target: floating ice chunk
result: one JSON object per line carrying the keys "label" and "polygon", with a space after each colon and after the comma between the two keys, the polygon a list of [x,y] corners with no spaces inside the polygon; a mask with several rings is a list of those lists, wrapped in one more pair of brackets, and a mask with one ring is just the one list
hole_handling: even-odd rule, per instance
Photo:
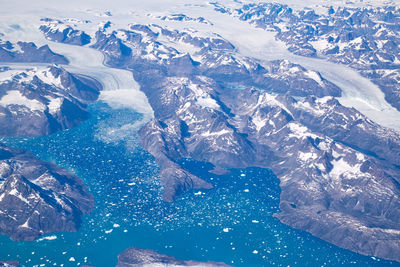
{"label": "floating ice chunk", "polygon": [[230,229],[229,228],[225,228],[224,227],[223,232],[229,232]]}
{"label": "floating ice chunk", "polygon": [[257,220],[252,220],[252,223],[259,223],[259,221]]}
{"label": "floating ice chunk", "polygon": [[113,224],[113,227],[116,228],[117,228],[121,226],[118,224]]}
{"label": "floating ice chunk", "polygon": [[57,239],[57,236],[53,235],[51,236],[49,236],[43,237],[37,240],[37,242],[45,240],[53,240]]}
{"label": "floating ice chunk", "polygon": [[249,189],[245,189],[242,191],[246,192],[249,192]]}
{"label": "floating ice chunk", "polygon": [[75,258],[74,257],[70,257],[69,261],[74,262],[75,262]]}
{"label": "floating ice chunk", "polygon": [[201,195],[202,193],[203,192],[199,191],[195,193],[193,194],[195,195]]}
{"label": "floating ice chunk", "polygon": [[252,254],[253,253],[254,254],[258,254],[258,251],[257,250],[253,250]]}

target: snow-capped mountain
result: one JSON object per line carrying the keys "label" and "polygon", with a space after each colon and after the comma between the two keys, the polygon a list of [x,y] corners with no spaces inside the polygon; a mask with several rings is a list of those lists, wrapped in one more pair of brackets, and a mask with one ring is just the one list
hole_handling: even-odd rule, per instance
{"label": "snow-capped mountain", "polygon": [[9,148],[0,143],[0,232],[9,236],[14,240],[33,240],[42,235],[53,232],[66,231],[76,231],[80,225],[82,215],[89,213],[92,209],[94,204],[93,197],[89,194],[79,178],[52,164],[40,160],[27,151]]}
{"label": "snow-capped mountain", "polygon": [[0,80],[0,135],[5,136],[37,136],[46,135],[61,130],[67,129],[77,125],[84,121],[89,116],[86,110],[87,104],[97,99],[101,85],[95,80],[72,74],[61,67],[55,66],[35,68],[21,71],[11,69],[1,74],[4,78]]}
{"label": "snow-capped mountain", "polygon": [[[228,168],[243,168],[253,166],[268,168],[274,171],[281,181],[281,212],[276,215],[281,221],[310,233],[339,246],[365,254],[394,259],[400,248],[397,241],[400,233],[398,208],[400,204],[398,197],[399,172],[397,168],[400,149],[400,137],[397,132],[381,127],[353,109],[343,106],[331,96],[339,96],[341,92],[339,88],[325,80],[317,73],[286,61],[273,61],[263,66],[251,59],[241,56],[227,40],[201,37],[187,38],[187,32],[171,32],[158,26],[133,25],[130,29],[108,33],[98,32],[94,47],[104,52],[108,57],[108,64],[130,69],[148,97],[156,118],[140,130],[143,146],[155,156],[161,166],[160,176],[165,188],[163,199],[170,201],[183,191],[193,188],[211,188],[211,184],[200,179],[178,164],[181,159],[188,158],[214,164],[216,173]],[[193,46],[190,52],[180,52],[176,41]]]}
{"label": "snow-capped mountain", "polygon": [[386,100],[400,111],[400,101],[399,72],[400,67],[399,32],[400,15],[399,10],[394,6],[357,8],[341,7],[326,7],[324,13],[308,9],[300,10],[294,10],[287,5],[274,3],[246,4],[237,9],[228,8],[214,2],[217,11],[228,13],[263,29],[276,32],[276,38],[286,43],[289,51],[299,55],[315,57],[320,56],[337,63],[348,65],[357,70],[364,76],[369,78],[378,85],[385,94]]}
{"label": "snow-capped mountain", "polygon": [[2,41],[0,38],[0,62],[29,62],[46,63],[67,64],[68,60],[63,56],[55,53],[46,45],[44,45],[38,48],[33,42],[22,42],[12,43],[8,41]]}
{"label": "snow-capped mountain", "polygon": [[48,39],[52,41],[70,44],[77,45],[84,45],[90,43],[91,37],[83,32],[78,30],[74,30],[71,26],[67,25],[62,21],[48,18],[42,19],[43,23],[40,27],[40,29],[45,35]]}
{"label": "snow-capped mountain", "polygon": [[[94,204],[92,195],[88,194],[80,179],[53,164],[42,161],[26,151],[10,148],[0,143],[0,201],[1,205],[0,216],[0,232],[9,236],[14,240],[33,240],[47,233],[63,231],[76,231],[80,225],[82,215],[90,212]],[[101,85],[94,80],[72,74],[57,65],[48,67],[36,67],[24,70],[9,68],[5,68],[1,74],[0,89],[0,136],[41,136],[76,126],[85,120],[89,116],[86,110],[87,104],[97,99]]]}
{"label": "snow-capped mountain", "polygon": [[[387,122],[383,116],[370,117],[375,113],[394,116],[400,111],[399,78],[399,9],[395,7],[326,7],[317,11],[308,8],[296,10],[285,4],[259,3],[242,4],[236,1],[224,6],[225,1],[182,5],[186,9],[178,13],[171,9],[152,13],[150,7],[123,12],[120,19],[114,19],[114,11],[94,11],[83,13],[90,18],[41,18],[38,29],[48,43],[57,42],[57,48],[63,50],[79,63],[65,46],[73,44],[74,49],[95,50],[102,53],[107,68],[129,70],[145,96],[142,105],[133,105],[137,112],[145,114],[139,133],[142,147],[154,156],[160,168],[159,177],[163,186],[163,200],[171,202],[186,191],[193,189],[211,189],[214,185],[190,172],[181,162],[188,159],[213,165],[212,173],[223,174],[235,168],[259,167],[272,170],[279,180],[281,189],[279,211],[274,216],[287,225],[306,231],[319,238],[343,248],[366,255],[400,261],[400,126],[385,127],[372,119],[378,117],[381,122]],[[86,105],[97,99],[101,86],[95,81],[107,71],[74,67],[83,74],[98,74],[93,78],[71,73],[58,66],[16,70],[11,65],[0,68],[0,134],[10,136],[42,135],[76,126],[87,117]],[[32,178],[11,159],[28,154],[1,146],[4,178],[1,189],[7,189],[0,201],[16,197],[29,206],[15,208],[26,212],[32,208],[27,193],[36,180],[43,176],[44,172]],[[17,239],[32,239],[43,233],[66,229],[37,226],[34,233],[13,235],[16,228],[34,228],[24,216],[24,220],[5,221],[3,232]],[[137,262],[137,257],[164,259],[183,265],[187,263],[150,251],[131,249],[120,255],[121,267]],[[20,61],[30,62],[28,50],[22,47],[28,43],[5,43],[0,46],[0,58],[16,58]],[[363,103],[364,111],[344,104],[343,97],[350,97],[347,85],[359,82],[377,87],[367,97],[361,94],[373,87],[357,88],[354,98]],[[90,197],[85,196],[79,182],[76,218],[89,210]],[[66,189],[57,186],[46,193],[42,200],[58,208],[60,196]],[[57,168],[27,156],[23,156],[29,169]],[[317,60],[315,66],[336,66],[332,72],[308,68],[306,58]],[[46,46],[38,49],[31,44],[33,50],[48,51],[36,61],[46,61],[51,50]],[[342,77],[355,70],[347,84],[340,83]],[[262,55],[274,41],[275,46],[268,58]],[[73,208],[69,207],[60,210],[64,220]],[[117,89],[128,90],[116,78]],[[20,176],[11,174],[13,169],[23,172]],[[66,230],[75,229],[78,224],[67,225]],[[59,177],[55,174],[50,183],[57,183]],[[64,57],[53,54],[53,61]],[[375,100],[383,92],[386,98]],[[270,35],[277,39],[265,41]],[[256,33],[246,35],[248,30]]]}
{"label": "snow-capped mountain", "polygon": [[190,17],[184,14],[170,14],[172,15],[162,16],[153,16],[156,18],[166,21],[174,21],[191,22],[195,22],[212,25],[212,23],[208,20],[202,17],[198,17],[196,18]]}

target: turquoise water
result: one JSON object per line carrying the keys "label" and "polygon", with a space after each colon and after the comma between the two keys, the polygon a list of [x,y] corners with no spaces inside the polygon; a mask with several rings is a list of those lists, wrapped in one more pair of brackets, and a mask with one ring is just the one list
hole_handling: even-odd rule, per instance
{"label": "turquoise water", "polygon": [[116,266],[118,253],[131,246],[151,249],[182,259],[222,261],[236,266],[286,266],[290,265],[309,266],[400,266],[395,263],[363,256],[341,249],[313,237],[306,233],[292,229],[282,224],[272,216],[278,209],[280,192],[278,180],[270,171],[257,168],[231,170],[230,174],[218,176],[209,173],[210,165],[189,161],[181,163],[201,177],[213,183],[215,188],[208,191],[192,191],[185,194],[172,204],[162,202],[159,195],[162,189],[157,177],[158,167],[152,156],[140,147],[136,130],[131,124],[142,116],[128,109],[113,110],[100,101],[90,106],[91,118],[79,127],[49,136],[36,138],[10,138],[1,140],[12,146],[29,149],[41,159],[53,162],[73,172],[82,178],[95,198],[96,206],[92,213],[84,217],[80,230],[76,233],[56,233],[32,242],[12,242],[5,236],[0,236],[0,260],[19,260],[23,266],[43,265],[48,266],[56,265],[73,266],[88,264],[96,266]]}

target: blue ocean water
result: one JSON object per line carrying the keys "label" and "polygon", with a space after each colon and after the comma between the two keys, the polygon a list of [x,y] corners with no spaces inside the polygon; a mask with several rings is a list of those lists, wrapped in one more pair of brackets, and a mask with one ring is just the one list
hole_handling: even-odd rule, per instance
{"label": "blue ocean water", "polygon": [[211,182],[216,188],[206,191],[192,191],[185,194],[173,203],[164,203],[159,196],[162,189],[157,176],[159,167],[154,161],[153,157],[141,148],[133,122],[140,120],[141,115],[129,109],[112,109],[102,102],[97,102],[90,106],[91,118],[76,128],[44,137],[34,138],[5,138],[1,140],[11,146],[28,149],[41,159],[53,162],[69,170],[82,178],[95,198],[96,206],[92,213],[84,217],[80,230],[75,233],[56,233],[32,242],[14,242],[5,236],[0,236],[0,260],[19,260],[24,267],[45,264],[41,266],[75,266],[85,264],[96,266],[115,266],[117,262],[117,255],[125,249],[131,246],[150,249],[182,259],[221,261],[236,266],[399,266],[400,264],[364,256],[344,250],[313,237],[305,232],[295,230],[282,224],[272,215],[279,211],[279,180],[268,170],[253,168],[232,170],[230,174],[217,176],[208,172],[211,166],[201,163],[187,160],[181,163],[199,176]]}

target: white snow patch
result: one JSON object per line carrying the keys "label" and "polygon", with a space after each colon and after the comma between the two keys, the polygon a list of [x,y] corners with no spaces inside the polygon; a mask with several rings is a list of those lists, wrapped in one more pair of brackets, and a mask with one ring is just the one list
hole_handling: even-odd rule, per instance
{"label": "white snow patch", "polygon": [[358,164],[352,165],[347,162],[342,158],[339,159],[332,162],[333,166],[332,171],[331,169],[330,175],[336,178],[340,177],[341,175],[345,175],[349,178],[353,177],[357,177],[362,174],[360,170],[360,168],[361,164]]}
{"label": "white snow patch", "polygon": [[319,116],[326,114],[324,113],[326,112],[322,109],[317,108],[319,107],[315,107],[311,106],[309,102],[303,102],[299,101],[292,105],[295,107],[309,112],[310,112]]}
{"label": "white snow patch", "polygon": [[364,154],[360,153],[357,153],[356,156],[359,161],[364,161],[365,159],[365,158]]}
{"label": "white snow patch", "polygon": [[61,81],[61,76],[57,77],[57,78],[53,76],[53,75],[50,71],[46,70],[44,71],[36,72],[35,74],[38,78],[44,82],[44,83],[53,85],[57,87],[61,88],[63,87]]}
{"label": "white snow patch", "polygon": [[300,150],[299,154],[299,158],[303,161],[315,160],[317,158],[317,154],[310,152],[301,152]]}
{"label": "white snow patch", "polygon": [[55,98],[48,96],[50,97],[47,97],[49,100],[50,101],[48,105],[49,113],[54,115],[55,114],[59,111],[63,102],[63,98]]}
{"label": "white snow patch", "polygon": [[254,116],[253,118],[252,116],[252,121],[256,127],[256,130],[259,131],[260,131],[261,128],[265,126],[268,120],[269,119],[261,118],[261,116]]}
{"label": "white snow patch", "polygon": [[320,52],[324,50],[330,46],[330,45],[327,39],[320,39],[316,41],[311,41],[309,42],[314,48]]}
{"label": "white snow patch", "polygon": [[16,90],[12,90],[7,92],[7,95],[4,95],[0,100],[0,105],[4,107],[6,107],[10,105],[19,105],[27,107],[29,110],[34,111],[38,111],[42,112],[46,109],[45,105],[40,102],[37,100],[33,99],[29,99],[21,94],[21,92]]}
{"label": "white snow patch", "polygon": [[263,93],[259,99],[257,105],[260,105],[266,103],[269,105],[271,105],[279,107],[284,110],[293,117],[293,114],[287,109],[285,105],[276,99],[277,95],[272,95],[267,93]]}
{"label": "white snow patch", "polygon": [[213,136],[219,136],[230,133],[230,131],[226,129],[222,129],[224,130],[221,130],[217,132],[211,132],[209,131],[202,133],[202,136],[206,137]]}
{"label": "white snow patch", "polygon": [[308,128],[298,123],[292,122],[294,123],[291,123],[287,124],[292,133],[291,132],[288,136],[289,138],[293,137],[298,138],[305,138],[310,136],[311,137],[316,138],[317,136],[311,133],[308,129]]}
{"label": "white snow patch", "polygon": [[197,98],[197,103],[204,108],[209,108],[217,110],[221,109],[220,108],[220,107],[215,100],[210,97],[199,97],[201,98]]}
{"label": "white snow patch", "polygon": [[320,75],[320,74],[314,71],[309,70],[307,71],[303,74],[311,79],[315,80],[320,86],[324,86],[324,84]]}
{"label": "white snow patch", "polygon": [[22,201],[29,205],[31,203],[24,197],[23,197],[19,191],[16,191],[18,190],[14,188],[7,194],[12,195],[18,198]]}
{"label": "white snow patch", "polygon": [[25,223],[19,226],[19,228],[31,228],[29,225],[29,217],[25,222]]}

